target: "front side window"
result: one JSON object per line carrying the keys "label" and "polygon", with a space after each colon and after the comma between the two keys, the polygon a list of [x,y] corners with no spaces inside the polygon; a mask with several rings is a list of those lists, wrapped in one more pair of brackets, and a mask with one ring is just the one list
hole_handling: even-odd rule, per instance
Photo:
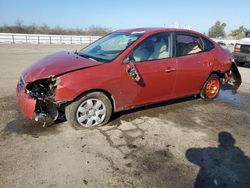
{"label": "front side window", "polygon": [[109,62],[113,60],[119,55],[129,46],[133,43],[144,34],[142,33],[133,33],[119,32],[115,32],[108,35],[94,43],[85,48],[80,51],[79,51],[78,55],[87,58],[102,62]]}
{"label": "front side window", "polygon": [[203,41],[198,37],[192,35],[184,34],[177,34],[176,37],[176,46],[177,56],[181,56],[193,54],[198,53],[202,51],[203,51]]}
{"label": "front side window", "polygon": [[132,54],[132,57],[135,62],[147,61],[152,60],[162,59],[170,57],[170,34],[168,33],[160,33],[162,34],[157,34],[149,37],[146,39],[135,48]]}

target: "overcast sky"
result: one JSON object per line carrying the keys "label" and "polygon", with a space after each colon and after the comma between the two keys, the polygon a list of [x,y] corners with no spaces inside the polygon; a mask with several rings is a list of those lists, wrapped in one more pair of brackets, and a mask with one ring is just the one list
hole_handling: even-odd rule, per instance
{"label": "overcast sky", "polygon": [[52,27],[59,26],[66,28],[85,28],[94,25],[107,27],[113,29],[140,27],[171,27],[175,26],[190,27],[195,30],[202,32],[207,32],[209,27],[210,27],[218,20],[227,23],[226,31],[230,31],[242,25],[250,29],[250,0],[198,0],[124,0],[52,0],[0,0],[0,25],[7,24],[13,24],[18,20],[22,21],[25,24],[46,24]]}

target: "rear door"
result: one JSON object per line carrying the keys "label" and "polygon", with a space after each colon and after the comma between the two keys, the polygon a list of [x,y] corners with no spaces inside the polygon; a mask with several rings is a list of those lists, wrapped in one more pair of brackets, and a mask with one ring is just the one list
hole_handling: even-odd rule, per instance
{"label": "rear door", "polygon": [[176,85],[174,91],[176,97],[186,96],[199,93],[201,88],[208,77],[211,71],[212,67],[213,56],[208,51],[204,50],[204,43],[201,36],[196,35],[189,33],[179,33],[177,32],[175,36],[176,51],[177,61],[177,66]]}

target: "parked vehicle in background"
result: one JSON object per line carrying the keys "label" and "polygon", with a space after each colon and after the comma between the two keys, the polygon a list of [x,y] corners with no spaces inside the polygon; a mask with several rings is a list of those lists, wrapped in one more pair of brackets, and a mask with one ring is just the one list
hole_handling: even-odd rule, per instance
{"label": "parked vehicle in background", "polygon": [[247,33],[246,31],[245,38],[241,39],[238,43],[236,43],[233,54],[234,55],[234,59],[237,64],[241,66],[242,66],[246,63],[250,63],[250,31],[248,31]]}
{"label": "parked vehicle in background", "polygon": [[195,31],[180,29],[152,28],[140,28],[138,29],[132,29],[116,31],[106,36],[91,44],[77,53],[61,52],[47,56],[31,66],[23,72],[17,85],[17,96],[19,104],[23,112],[31,119],[38,119],[42,116],[48,116],[55,120],[65,113],[68,121],[74,126],[91,127],[100,126],[106,124],[109,120],[112,113],[141,106],[177,98],[195,95],[199,95],[204,99],[211,100],[218,96],[222,84],[226,83],[232,76],[235,91],[241,85],[241,79],[236,65],[232,62],[233,58],[230,52],[205,36]]}

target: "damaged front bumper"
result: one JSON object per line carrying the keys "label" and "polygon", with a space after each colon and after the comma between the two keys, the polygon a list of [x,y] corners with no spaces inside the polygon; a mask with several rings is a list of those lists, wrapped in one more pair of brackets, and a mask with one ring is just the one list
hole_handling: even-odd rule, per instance
{"label": "damaged front bumper", "polygon": [[35,117],[36,100],[37,99],[35,99],[26,93],[25,92],[25,85],[21,86],[23,87],[19,86],[22,84],[19,82],[18,81],[17,88],[17,101],[19,105],[22,112],[30,119],[34,119]]}
{"label": "damaged front bumper", "polygon": [[17,84],[17,90],[16,88],[17,96],[17,100],[22,112],[30,119],[34,119],[37,121],[44,116],[49,117],[55,120],[57,119],[59,115],[60,103],[55,101],[54,100],[55,90],[58,83],[56,79],[55,78],[43,80],[41,80],[31,83],[25,83],[25,81],[22,76]]}

